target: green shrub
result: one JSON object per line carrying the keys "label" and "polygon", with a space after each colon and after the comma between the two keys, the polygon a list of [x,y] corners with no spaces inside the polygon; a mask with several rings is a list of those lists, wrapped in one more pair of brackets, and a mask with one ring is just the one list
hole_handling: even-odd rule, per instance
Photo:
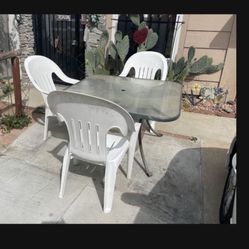
{"label": "green shrub", "polygon": [[188,51],[188,55],[186,60],[183,56],[177,61],[175,62],[171,61],[169,65],[168,75],[167,76],[167,80],[182,83],[189,77],[192,77],[203,74],[212,74],[219,71],[223,69],[224,63],[221,63],[217,65],[213,65],[213,60],[212,58],[205,55],[198,59],[194,58],[195,54],[195,47],[191,46]]}
{"label": "green shrub", "polygon": [[31,117],[25,114],[19,116],[6,114],[1,117],[0,118],[0,128],[5,131],[8,132],[9,132],[13,129],[20,129],[24,128],[24,127],[29,125],[30,122],[31,124]]}

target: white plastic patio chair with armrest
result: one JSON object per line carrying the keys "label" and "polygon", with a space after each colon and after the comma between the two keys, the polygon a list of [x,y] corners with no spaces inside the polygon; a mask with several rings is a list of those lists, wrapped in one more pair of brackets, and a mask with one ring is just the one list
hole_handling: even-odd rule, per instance
{"label": "white plastic patio chair with armrest", "polygon": [[46,140],[48,135],[48,116],[54,116],[50,110],[47,103],[47,97],[49,93],[56,90],[56,88],[52,76],[53,73],[57,75],[61,80],[67,83],[74,84],[80,81],[79,80],[71,78],[64,74],[57,64],[48,58],[44,56],[38,55],[33,55],[26,58],[24,64],[25,69],[30,80],[35,87],[41,94],[43,98],[45,105],[45,110],[44,133],[44,140]]}
{"label": "white plastic patio chair with armrest", "polygon": [[[168,64],[167,60],[165,56],[158,52],[150,51],[142,51],[134,54],[130,57],[128,59],[125,64],[120,76],[126,77],[129,73],[132,68],[134,68],[135,72],[135,78],[148,79],[155,79],[156,74],[160,69],[160,80],[165,81],[167,77],[168,69]],[[155,129],[155,121],[149,121],[150,124],[153,129]]]}
{"label": "white plastic patio chair with armrest", "polygon": [[[64,194],[70,159],[74,158],[100,165],[105,166],[104,189],[104,212],[109,213],[112,208],[113,197],[117,170],[124,156],[128,151],[128,163],[127,178],[130,178],[134,159],[135,148],[137,139],[137,133],[135,130],[134,120],[127,111],[120,106],[107,100],[92,96],[73,92],[53,91],[48,96],[48,104],[52,112],[57,115],[58,119],[64,121],[68,130],[69,136],[69,142],[64,156],[62,170],[59,197],[62,198]],[[121,133],[115,134],[108,132],[114,128],[118,129]]]}

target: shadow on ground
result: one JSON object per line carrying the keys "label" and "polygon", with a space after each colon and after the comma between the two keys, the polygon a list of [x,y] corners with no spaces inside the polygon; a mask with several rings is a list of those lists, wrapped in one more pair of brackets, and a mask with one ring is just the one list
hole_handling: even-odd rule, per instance
{"label": "shadow on ground", "polygon": [[[153,173],[153,177],[147,177],[144,173],[139,164],[141,160],[139,152],[134,163],[134,168],[137,174],[133,174],[130,186],[127,184],[125,163],[122,164],[119,171],[123,177],[117,180],[116,185],[120,179],[124,182],[122,190],[118,187],[115,189],[121,192],[121,201],[129,205],[134,206],[139,208],[132,223],[155,223],[178,224],[188,224],[219,223],[218,218],[219,206],[225,181],[227,171],[225,167],[227,149],[217,148],[202,148],[199,144],[181,139],[173,139],[167,136],[160,138],[156,138],[145,136],[145,152],[149,164]],[[81,162],[75,166],[71,160],[69,171],[74,174],[89,177],[93,180],[100,202],[103,207],[103,187],[104,167]],[[64,139],[54,149],[49,152],[62,163],[63,159],[62,148],[66,146],[67,133],[63,132],[65,125],[61,125],[51,130],[51,136]],[[53,127],[56,120],[54,120],[49,124]]]}
{"label": "shadow on ground", "polygon": [[[168,168],[165,164],[166,171],[164,175],[157,174],[155,177],[148,178],[136,163],[134,166],[139,168],[139,173],[133,177],[131,187],[122,193],[121,197],[121,201],[140,208],[134,219],[133,223],[155,223],[178,224],[191,224],[218,223],[218,211],[225,179],[226,173],[225,164],[226,154],[227,150],[218,148],[203,148],[201,151],[202,159],[213,158],[213,161],[207,161],[199,163],[189,163],[192,156],[200,153],[200,148],[193,148],[189,149],[184,149],[178,152],[169,163]],[[104,167],[98,166],[81,161],[75,166],[71,160],[69,171],[71,173],[91,178],[95,186],[98,197],[103,208],[103,199],[104,185],[103,181],[104,175]],[[52,154],[62,162],[63,157],[58,156],[56,150]],[[126,176],[122,165],[120,168],[121,173]],[[59,147],[64,146],[66,143],[61,143]],[[153,188],[148,192],[152,184]],[[152,168],[156,168],[155,164]]]}
{"label": "shadow on ground", "polygon": [[139,207],[141,208],[135,218],[134,223],[146,223],[147,216],[149,215],[154,218],[152,220],[158,220],[158,223],[177,224],[191,224],[214,223],[218,223],[218,212],[226,175],[225,162],[227,150],[218,148],[203,148],[201,153],[204,158],[214,158],[214,163],[203,162],[200,166],[188,164],[186,160],[191,154],[196,153],[198,149],[184,149],[177,153],[171,161],[165,174],[155,185],[151,191],[147,193],[123,193],[121,198],[125,203]]}

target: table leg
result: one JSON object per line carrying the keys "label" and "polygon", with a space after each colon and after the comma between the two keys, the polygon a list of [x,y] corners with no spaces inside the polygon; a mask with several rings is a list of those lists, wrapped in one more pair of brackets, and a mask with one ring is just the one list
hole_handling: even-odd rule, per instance
{"label": "table leg", "polygon": [[164,135],[154,130],[151,126],[148,119],[147,121],[146,119],[146,124],[147,124],[149,128],[149,132],[151,130],[155,135],[159,137],[163,136]]}
{"label": "table leg", "polygon": [[146,124],[146,121],[145,120],[141,120],[141,124],[138,136],[139,147],[141,156],[143,163],[146,175],[150,177],[151,175],[152,177],[152,172],[149,170],[144,154],[142,142],[143,132],[144,134],[143,127],[144,129],[144,124]]}

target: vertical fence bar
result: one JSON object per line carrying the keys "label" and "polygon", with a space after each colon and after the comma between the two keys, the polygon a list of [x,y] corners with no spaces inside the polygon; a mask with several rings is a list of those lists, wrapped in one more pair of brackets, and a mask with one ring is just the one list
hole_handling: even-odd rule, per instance
{"label": "vertical fence bar", "polygon": [[65,32],[66,40],[65,38],[66,42],[65,51],[66,65],[66,71],[68,67],[68,42],[69,44],[68,39],[68,22],[70,21],[66,21],[65,25],[66,24],[65,30],[66,28]]}
{"label": "vertical fence bar", "polygon": [[70,71],[70,75],[72,78],[73,70],[73,58],[72,43],[73,36],[72,32],[73,26],[74,15],[71,15],[70,27],[69,28],[70,35],[69,50],[70,61],[69,65],[70,63],[70,68],[69,73]]}
{"label": "vertical fence bar", "polygon": [[52,28],[51,26],[52,30],[52,39],[53,53],[53,61],[56,61],[56,57],[55,44],[55,37],[56,39],[55,32],[55,15],[52,15],[52,22],[51,24]]}
{"label": "vertical fence bar", "polygon": [[76,53],[75,57],[76,61],[76,78],[80,78],[81,77],[80,74],[80,64],[79,60],[80,50],[80,15],[78,14],[76,15],[75,16],[75,31],[76,47]]}
{"label": "vertical fence bar", "polygon": [[50,58],[53,58],[52,47],[52,42],[51,27],[51,14],[46,15],[48,16],[48,21],[47,19],[48,25],[48,40],[49,54]]}
{"label": "vertical fence bar", "polygon": [[12,69],[13,79],[14,90],[15,104],[15,112],[16,116],[20,116],[22,113],[22,104],[21,87],[20,73],[19,64],[19,59],[18,57],[15,57],[11,58]]}

